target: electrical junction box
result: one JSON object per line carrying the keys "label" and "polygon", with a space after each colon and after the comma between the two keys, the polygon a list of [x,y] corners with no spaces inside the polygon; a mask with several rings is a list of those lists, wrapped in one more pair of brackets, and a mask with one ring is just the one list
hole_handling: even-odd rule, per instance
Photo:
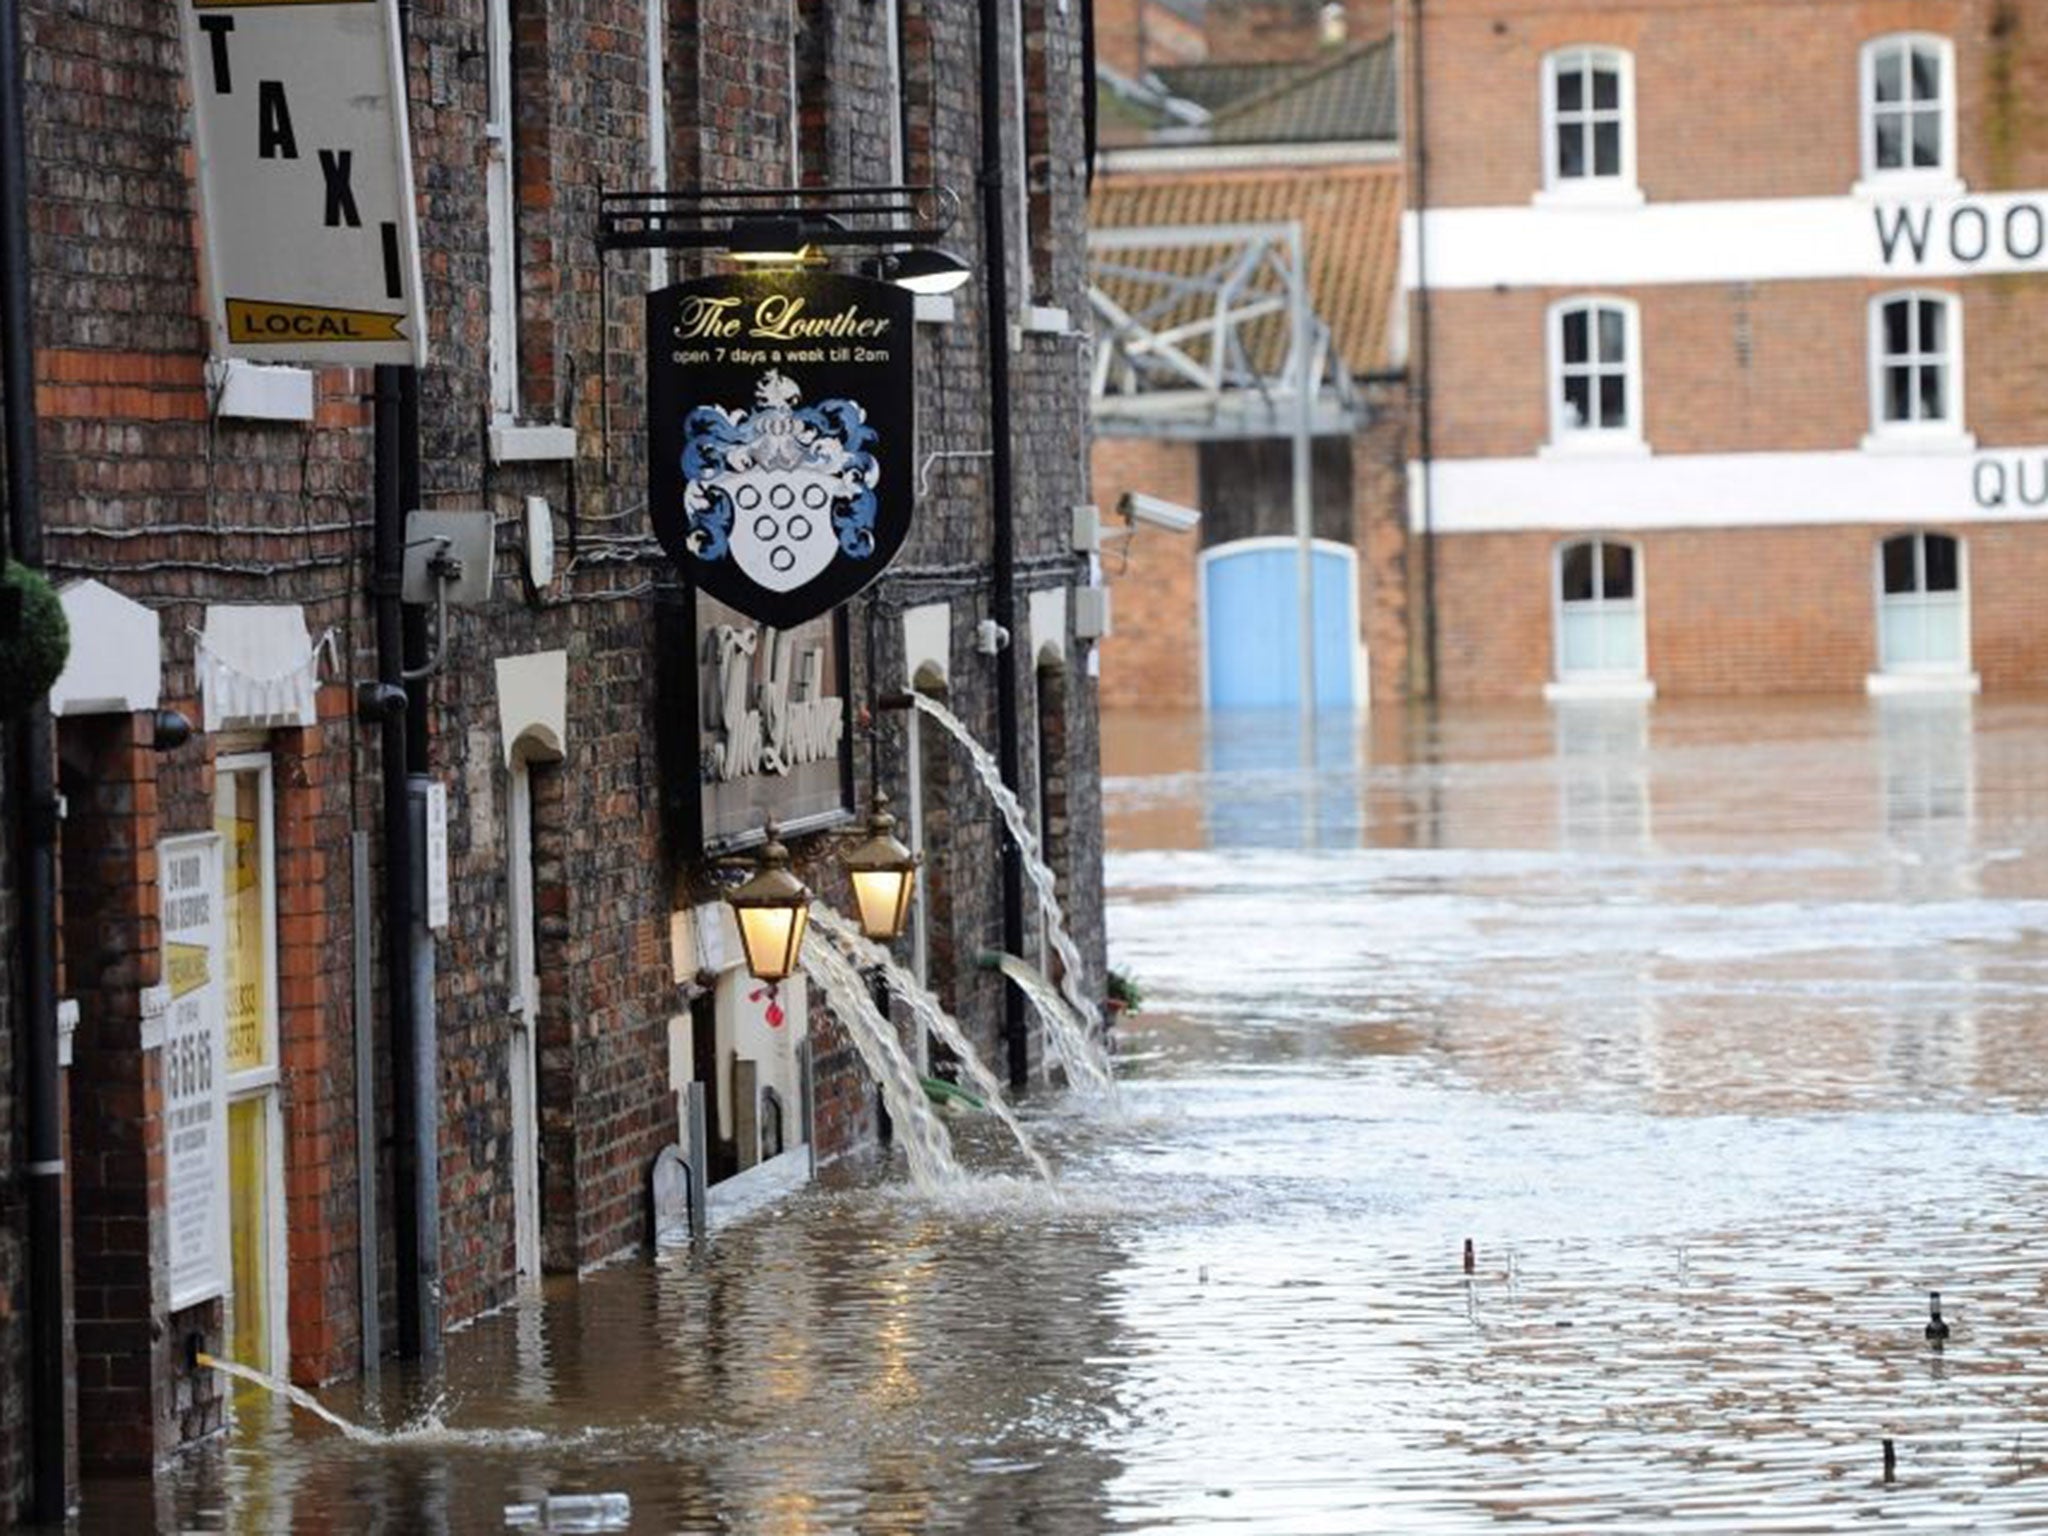
{"label": "electrical junction box", "polygon": [[496,525],[490,511],[411,511],[406,518],[402,597],[406,603],[431,605],[439,601],[441,584],[432,567],[437,552],[459,565],[461,574],[446,583],[446,600],[453,606],[477,606],[488,602],[493,594]]}
{"label": "electrical junction box", "polygon": [[1102,639],[1112,633],[1111,612],[1111,592],[1105,587],[1091,585],[1073,588],[1073,614],[1074,634],[1077,641],[1090,641]]}
{"label": "electrical junction box", "polygon": [[1101,544],[1101,522],[1099,508],[1091,504],[1071,507],[1072,519],[1071,546],[1074,552],[1092,554],[1100,551]]}

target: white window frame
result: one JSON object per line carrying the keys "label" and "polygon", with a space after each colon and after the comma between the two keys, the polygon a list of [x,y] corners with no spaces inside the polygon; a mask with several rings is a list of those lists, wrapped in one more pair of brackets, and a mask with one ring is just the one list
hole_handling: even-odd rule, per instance
{"label": "white window frame", "polygon": [[515,1275],[520,1286],[538,1284],[542,1272],[541,1193],[539,1169],[540,1101],[537,1038],[541,1002],[531,759],[526,751],[515,748],[510,769],[507,810],[509,1025],[507,1037]]}
{"label": "white window frame", "polygon": [[486,108],[484,135],[486,214],[490,290],[488,348],[489,395],[494,422],[516,423],[520,406],[517,217],[514,153],[514,69],[511,0],[485,0]]}
{"label": "white window frame", "polygon": [[[1624,49],[1600,44],[1577,44],[1551,51],[1543,60],[1541,79],[1542,187],[1534,199],[1538,204],[1587,205],[1639,205],[1645,201],[1637,180],[1635,129],[1636,107],[1632,53]],[[1562,175],[1557,150],[1557,130],[1559,125],[1558,80],[1560,72],[1567,66],[1612,66],[1618,74],[1619,170],[1611,175],[1588,174],[1569,178]],[[1595,111],[1589,102],[1574,115],[1589,115]]]}
{"label": "white window frame", "polygon": [[[1548,566],[1549,595],[1553,624],[1553,680],[1544,687],[1545,700],[1555,702],[1582,699],[1653,699],[1656,688],[1648,678],[1646,565],[1640,542],[1601,533],[1590,533],[1561,540],[1553,548]],[[1592,546],[1596,597],[1570,606],[1608,618],[1632,620],[1638,665],[1631,669],[1566,669],[1564,664],[1566,603],[1562,590],[1562,567],[1568,551],[1584,546]],[[1606,545],[1624,546],[1631,552],[1633,596],[1623,599],[1609,599],[1600,589],[1604,584],[1604,563],[1598,553]]]}
{"label": "white window frame", "polygon": [[[1638,307],[1633,300],[1605,294],[1581,294],[1554,302],[1546,312],[1546,388],[1549,405],[1549,438],[1539,454],[1609,454],[1640,455],[1648,452],[1643,431],[1643,396],[1641,376],[1641,327]],[[1597,311],[1610,308],[1622,314],[1624,355],[1622,369],[1626,398],[1627,425],[1620,427],[1577,426],[1570,421],[1565,399],[1564,323],[1567,315],[1581,310],[1589,312],[1588,341],[1597,359],[1598,333]],[[1598,372],[1599,363],[1591,362],[1583,366]]]}
{"label": "white window frame", "polygon": [[[666,63],[667,7],[656,0],[649,0],[645,6],[643,43],[646,67],[645,87],[647,94],[647,158],[650,190],[665,191],[668,185],[668,124],[666,112]],[[671,260],[669,250],[658,246],[648,250],[648,290],[657,291],[670,283]]]}
{"label": "white window frame", "polygon": [[[266,750],[222,750],[215,761],[214,821],[218,823],[218,786],[223,776],[252,771],[258,775],[258,814],[262,843],[259,873],[265,967],[265,1065],[228,1073],[224,1092],[228,1102],[260,1102],[265,1131],[266,1314],[270,1373],[281,1378],[289,1374],[289,1264],[282,1093],[276,841],[277,831],[273,756]],[[223,846],[223,880],[231,873],[232,848]]]}
{"label": "white window frame", "polygon": [[[1894,32],[1870,39],[1860,47],[1857,107],[1859,126],[1861,178],[1853,189],[1860,195],[1894,197],[1902,194],[1935,196],[1960,194],[1965,188],[1957,170],[1956,135],[1956,79],[1953,42],[1943,35],[1924,32]],[[1877,167],[1875,79],[1877,55],[1891,48],[1910,48],[1930,46],[1938,53],[1941,122],[1939,162],[1935,167]]]}
{"label": "white window frame", "polygon": [[[1867,310],[1867,382],[1871,425],[1861,447],[1872,452],[1970,452],[1977,444],[1965,426],[1965,356],[1962,305],[1959,294],[1936,289],[1913,288],[1886,291],[1871,298]],[[1901,301],[1936,302],[1943,307],[1947,351],[1939,355],[1945,372],[1944,391],[1948,414],[1939,420],[1890,421],[1885,419],[1885,371],[1892,361],[1884,342],[1884,306]],[[1909,360],[1923,356],[1916,352],[1909,352]]]}
{"label": "white window frame", "polygon": [[1028,101],[1026,87],[1026,18],[1024,0],[1009,0],[1011,55],[1010,60],[1011,112],[1005,116],[1014,134],[1013,168],[1018,225],[1018,280],[1014,292],[1022,323],[1030,329],[1031,312],[1040,296],[1036,292],[1032,248],[1033,234],[1029,158]]}
{"label": "white window frame", "polygon": [[[1867,691],[1873,694],[1924,691],[1977,691],[1980,682],[1973,669],[1971,587],[1968,540],[1940,527],[1909,527],[1888,531],[1875,541],[1872,551],[1872,588],[1875,606],[1877,670],[1867,678]],[[1926,540],[1931,537],[1946,537],[1955,543],[1957,587],[1954,595],[1958,630],[1957,660],[1950,662],[1900,662],[1885,653],[1886,616],[1888,606],[1925,610],[1930,605],[1926,582]],[[1884,590],[1884,557],[1886,545],[1901,537],[1914,539],[1916,587],[1912,593],[1890,594]]]}

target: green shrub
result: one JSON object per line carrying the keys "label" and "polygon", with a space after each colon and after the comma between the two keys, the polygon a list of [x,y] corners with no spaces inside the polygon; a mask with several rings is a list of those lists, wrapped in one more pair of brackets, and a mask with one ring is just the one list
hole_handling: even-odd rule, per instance
{"label": "green shrub", "polygon": [[1106,985],[1107,998],[1110,1002],[1121,1006],[1122,1011],[1135,1013],[1143,1002],[1143,993],[1138,984],[1127,974],[1112,968],[1107,972]]}
{"label": "green shrub", "polygon": [[65,668],[70,642],[68,624],[59,598],[40,572],[11,560],[0,578],[0,587],[20,596],[12,600],[0,592],[0,615],[19,603],[18,621],[0,632],[0,716],[16,715],[44,696]]}

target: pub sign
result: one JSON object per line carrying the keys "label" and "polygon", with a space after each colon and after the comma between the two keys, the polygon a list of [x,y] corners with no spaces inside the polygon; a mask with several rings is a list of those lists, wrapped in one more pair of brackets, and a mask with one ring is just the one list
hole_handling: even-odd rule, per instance
{"label": "pub sign", "polygon": [[764,627],[787,632],[849,600],[888,567],[907,533],[911,516],[913,298],[894,284],[830,273],[799,270],[709,277],[660,289],[648,297],[650,510],[656,535],[688,584]]}
{"label": "pub sign", "polygon": [[848,672],[847,615],[843,609],[780,631],[761,624],[701,593],[682,591],[657,602],[663,807],[677,851],[684,860],[754,844],[770,819],[786,833],[801,834],[851,822],[854,811],[853,753],[855,745]]}

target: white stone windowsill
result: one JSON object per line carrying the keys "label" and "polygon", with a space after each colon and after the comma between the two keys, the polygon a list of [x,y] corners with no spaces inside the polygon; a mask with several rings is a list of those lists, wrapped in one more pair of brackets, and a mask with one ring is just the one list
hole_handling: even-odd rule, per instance
{"label": "white stone windowsill", "polygon": [[1623,211],[1643,207],[1647,200],[1638,185],[1609,178],[1584,178],[1539,190],[1532,198],[1532,205],[1539,208],[1596,211]]}
{"label": "white stone windowsill", "polygon": [[1919,695],[1975,695],[1981,692],[1981,679],[1975,672],[1880,673],[1866,675],[1866,693],[1872,697],[1889,697]]}
{"label": "white stone windowsill", "polygon": [[1065,335],[1072,329],[1069,313],[1064,307],[1032,304],[1024,307],[1018,317],[1018,330],[1028,334]]}
{"label": "white stone windowsill", "polygon": [[564,461],[575,458],[577,446],[575,430],[571,427],[555,425],[526,425],[505,421],[492,422],[489,431],[489,447],[493,463]]}
{"label": "white stone windowsill", "polygon": [[1655,683],[1646,678],[1614,678],[1553,681],[1544,686],[1544,698],[1547,703],[1573,702],[1648,702],[1655,698]]}
{"label": "white stone windowsill", "polygon": [[314,371],[308,368],[257,363],[241,358],[214,358],[206,365],[215,416],[233,419],[310,423],[315,415]]}
{"label": "white stone windowsill", "polygon": [[1630,433],[1582,431],[1555,439],[1540,446],[1537,451],[1538,460],[1563,459],[1643,459],[1651,456],[1652,449],[1640,436]]}
{"label": "white stone windowsill", "polygon": [[1946,429],[1931,431],[1905,429],[1872,431],[1864,436],[1859,445],[1861,452],[1883,456],[1958,456],[1974,453],[1978,447],[1974,434]]}
{"label": "white stone windowsill", "polygon": [[1852,196],[1869,201],[1908,199],[1944,199],[1962,197],[1968,190],[1962,179],[1946,172],[1912,171],[1871,173],[1855,182],[1850,190]]}

